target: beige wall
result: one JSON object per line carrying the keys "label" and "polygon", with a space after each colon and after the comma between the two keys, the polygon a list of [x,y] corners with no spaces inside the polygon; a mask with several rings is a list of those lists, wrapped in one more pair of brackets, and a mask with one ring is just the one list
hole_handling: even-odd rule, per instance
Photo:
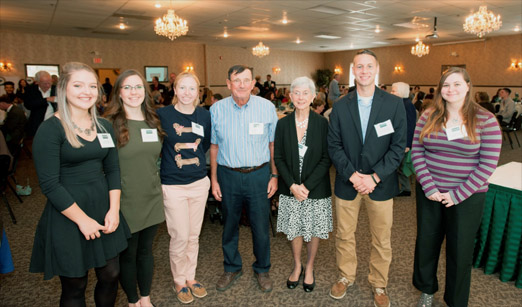
{"label": "beige wall", "polygon": [[[441,72],[441,65],[452,65],[465,64],[475,87],[474,92],[478,90],[487,91],[491,95],[496,93],[498,87],[509,86],[515,92],[522,94],[522,69],[514,70],[510,67],[512,60],[522,60],[522,34],[487,38],[484,42],[454,44],[454,45],[431,46],[430,54],[421,58],[411,55],[411,45],[377,48],[373,49],[379,58],[380,66],[380,84],[390,84],[401,81],[413,85],[421,85],[421,90],[427,92],[429,88],[437,85]],[[348,84],[349,68],[350,64],[356,51],[342,51],[342,52],[325,53],[325,68],[333,69],[339,65],[343,71],[341,83]],[[393,68],[398,65],[402,66],[404,72],[396,73]]]}
{"label": "beige wall", "polygon": [[[272,50],[269,56],[261,58],[253,57],[250,47],[244,48],[204,45],[194,43],[133,41],[30,34],[15,32],[0,31],[0,60],[10,60],[14,66],[13,71],[0,74],[8,79],[22,78],[25,74],[24,63],[58,64],[62,65],[69,61],[78,61],[86,63],[95,68],[118,68],[122,70],[133,68],[143,71],[143,66],[169,66],[169,72],[181,72],[187,64],[193,66],[202,84],[210,85],[213,92],[228,95],[229,91],[225,86],[226,74],[229,67],[239,63],[253,66],[255,75],[261,75],[263,82],[267,73],[272,74],[274,80],[281,85],[290,84],[293,79],[299,76],[311,76],[318,68],[329,68],[333,71],[337,65],[343,69],[341,83],[348,83],[349,65],[356,51],[347,51],[327,53],[301,52],[278,50]],[[474,84],[491,95],[495,93],[498,87],[509,86],[516,92],[522,93],[522,68],[515,71],[510,68],[511,60],[522,59],[522,35],[516,35],[488,38],[483,42],[438,46],[432,46],[430,54],[421,58],[410,55],[411,45],[379,48],[374,49],[380,59],[380,83],[390,84],[401,80],[412,85],[421,85],[422,90],[427,91],[430,86],[435,86],[441,73],[441,65],[456,64],[466,64]],[[95,50],[103,60],[103,64],[92,64]],[[394,72],[395,65],[402,65],[404,72],[399,74]],[[278,75],[272,72],[272,67],[280,67],[281,71]],[[454,51],[459,57],[452,56]]]}
{"label": "beige wall", "polygon": [[[324,54],[311,52],[297,52],[278,50],[272,50],[269,56],[261,58],[253,56],[250,48],[245,49],[233,47],[211,46],[200,44],[172,42],[152,42],[125,40],[118,40],[42,35],[0,31],[0,59],[5,59],[11,61],[14,67],[13,71],[0,74],[9,79],[16,79],[24,77],[25,73],[24,63],[53,64],[62,65],[70,61],[77,61],[86,63],[95,68],[118,68],[122,71],[130,68],[134,68],[142,72],[144,66],[169,66],[169,72],[177,73],[184,70],[187,65],[193,66],[202,84],[212,85],[212,91],[228,95],[225,81],[229,67],[236,64],[245,64],[254,67],[254,73],[261,75],[264,82],[266,74],[272,74],[272,78],[279,84],[289,84],[295,77],[304,75],[309,76],[317,69],[322,68],[324,64]],[[93,56],[92,51],[96,51],[103,60],[103,64],[93,64]],[[277,74],[272,73],[272,67],[281,67],[281,72]]]}

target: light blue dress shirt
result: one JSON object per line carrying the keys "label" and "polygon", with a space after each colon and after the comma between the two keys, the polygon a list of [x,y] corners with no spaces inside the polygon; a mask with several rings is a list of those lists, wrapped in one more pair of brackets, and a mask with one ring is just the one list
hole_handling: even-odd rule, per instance
{"label": "light blue dress shirt", "polygon": [[363,97],[357,96],[358,98],[358,106],[361,123],[362,135],[363,145],[364,143],[366,134],[372,105],[373,97]]}
{"label": "light blue dress shirt", "polygon": [[[217,164],[233,168],[244,167],[254,167],[270,161],[269,143],[274,141],[276,127],[278,119],[274,106],[271,102],[261,97],[251,95],[249,100],[244,106],[239,107],[231,96],[223,99],[217,102],[210,108],[212,128],[211,131],[211,143],[219,146],[217,158]],[[251,124],[258,124],[263,123],[263,129],[262,134],[251,134]]]}

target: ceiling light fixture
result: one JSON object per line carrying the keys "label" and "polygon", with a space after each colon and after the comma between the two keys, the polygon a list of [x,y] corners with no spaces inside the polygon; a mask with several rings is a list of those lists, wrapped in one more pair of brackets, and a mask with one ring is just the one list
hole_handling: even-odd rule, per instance
{"label": "ceiling light fixture", "polygon": [[411,50],[411,54],[416,56],[421,57],[425,55],[428,55],[430,50],[429,46],[425,45],[422,41],[420,41],[414,46],[412,46]]}
{"label": "ceiling light fixture", "polygon": [[300,38],[298,37],[296,41],[296,44],[300,44],[301,42]]}
{"label": "ceiling light fixture", "polygon": [[375,29],[375,33],[380,33],[381,31],[380,27],[379,26],[378,24]]}
{"label": "ceiling light fixture", "polygon": [[224,38],[228,38],[229,36],[228,32],[227,31],[227,27],[224,27],[224,31],[223,36]]}
{"label": "ceiling light fixture", "polygon": [[161,4],[160,3],[156,3],[155,6],[157,8],[161,8]]}
{"label": "ceiling light fixture", "polygon": [[124,23],[120,23],[119,26],[120,29],[123,30],[126,28],[125,24]]}
{"label": "ceiling light fixture", "polygon": [[265,56],[269,55],[270,52],[269,47],[265,46],[262,42],[259,42],[259,44],[252,48],[252,53],[253,55],[258,57],[261,58]]}
{"label": "ceiling light fixture", "polygon": [[518,25],[516,26],[515,26],[514,30],[515,32],[519,32],[520,31],[520,27]]}
{"label": "ceiling light fixture", "polygon": [[287,12],[285,11],[283,11],[283,19],[281,21],[283,24],[287,24],[288,22],[287,16]]}
{"label": "ceiling light fixture", "polygon": [[495,16],[492,11],[488,11],[486,6],[480,6],[479,11],[472,14],[467,17],[466,21],[463,25],[464,31],[472,34],[476,34],[480,39],[486,34],[496,30],[499,30],[502,25],[501,16],[499,15]]}
{"label": "ceiling light fixture", "polygon": [[187,34],[188,30],[187,21],[183,19],[176,15],[174,9],[170,8],[166,14],[162,18],[158,18],[155,25],[154,30],[157,35],[164,36],[172,40],[173,40],[180,36]]}

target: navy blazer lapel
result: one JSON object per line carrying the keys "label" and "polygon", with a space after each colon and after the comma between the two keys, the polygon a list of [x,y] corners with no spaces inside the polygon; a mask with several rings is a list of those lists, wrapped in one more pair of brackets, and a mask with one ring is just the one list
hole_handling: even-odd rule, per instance
{"label": "navy blazer lapel", "polygon": [[362,132],[360,116],[358,106],[358,102],[356,90],[355,90],[348,94],[347,104],[348,108],[348,111],[352,117],[357,133],[357,134],[362,145]]}
{"label": "navy blazer lapel", "polygon": [[382,94],[377,87],[375,90],[373,98],[372,103],[368,125],[366,132],[365,140],[367,141],[369,137],[369,134],[373,131],[376,118],[378,113],[379,113],[382,106],[383,101],[382,100]]}

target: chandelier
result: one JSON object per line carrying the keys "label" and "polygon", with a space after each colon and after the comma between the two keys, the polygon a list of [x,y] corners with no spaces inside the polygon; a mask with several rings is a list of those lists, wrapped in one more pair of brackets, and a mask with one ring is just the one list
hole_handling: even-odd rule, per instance
{"label": "chandelier", "polygon": [[422,41],[420,41],[414,46],[412,46],[411,50],[411,54],[420,57],[424,56],[429,54],[429,46],[425,45]]}
{"label": "chandelier", "polygon": [[156,25],[154,26],[154,30],[157,35],[164,36],[172,40],[173,40],[180,36],[187,34],[188,30],[187,21],[182,19],[176,15],[173,9],[168,9],[168,12],[163,17],[156,20]]}
{"label": "chandelier", "polygon": [[265,46],[262,42],[259,42],[259,44],[252,48],[252,52],[254,56],[263,57],[269,55],[270,52],[269,47]]}
{"label": "chandelier", "polygon": [[501,16],[499,15],[495,16],[492,11],[488,11],[486,6],[480,6],[479,11],[472,14],[467,17],[466,21],[463,25],[464,31],[472,34],[476,34],[480,39],[486,34],[499,29],[502,25]]}

